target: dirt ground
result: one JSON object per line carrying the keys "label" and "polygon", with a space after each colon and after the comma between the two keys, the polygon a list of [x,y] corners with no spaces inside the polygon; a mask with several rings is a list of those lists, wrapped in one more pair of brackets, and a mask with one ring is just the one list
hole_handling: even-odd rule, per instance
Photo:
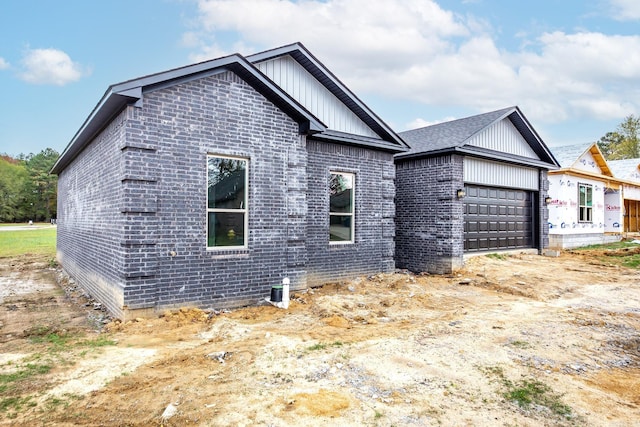
{"label": "dirt ground", "polygon": [[[59,272],[37,259],[0,259],[0,372],[6,374],[43,360],[56,362],[51,370],[22,384],[20,390],[28,405],[0,410],[0,425],[183,426],[557,426],[640,426],[640,272],[614,266],[580,254],[565,253],[556,258],[522,254],[505,257],[481,256],[468,260],[464,271],[450,277],[402,273],[376,275],[295,294],[288,311],[267,305],[222,312],[182,309],[155,319],[140,319],[125,323],[113,322],[73,284],[61,279]],[[58,351],[36,339],[44,331],[93,339],[100,336],[113,344],[87,349],[76,343]],[[543,398],[527,402],[527,390],[537,390]]]}

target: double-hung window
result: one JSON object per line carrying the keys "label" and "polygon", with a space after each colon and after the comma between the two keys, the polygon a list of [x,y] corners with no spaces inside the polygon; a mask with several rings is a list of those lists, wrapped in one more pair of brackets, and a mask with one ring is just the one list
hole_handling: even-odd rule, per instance
{"label": "double-hung window", "polygon": [[579,198],[579,222],[592,222],[593,198],[593,189],[592,185],[584,184],[578,184]]}
{"label": "double-hung window", "polygon": [[329,189],[330,202],[329,217],[329,226],[330,230],[329,237],[330,243],[354,243],[354,227],[355,223],[354,212],[354,207],[355,175],[351,173],[335,172],[330,172]]}
{"label": "double-hung window", "polygon": [[207,155],[207,248],[246,248],[247,242],[248,212],[247,208],[248,188],[248,160],[241,158]]}

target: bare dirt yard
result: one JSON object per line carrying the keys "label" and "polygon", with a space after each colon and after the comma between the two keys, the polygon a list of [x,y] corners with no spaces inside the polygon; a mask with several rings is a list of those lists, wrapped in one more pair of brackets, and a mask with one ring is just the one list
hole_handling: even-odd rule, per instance
{"label": "bare dirt yard", "polygon": [[534,255],[482,256],[468,260],[465,270],[451,276],[381,274],[294,294],[288,311],[265,305],[221,312],[184,309],[155,318],[121,323],[112,321],[72,283],[65,280],[57,270],[38,258],[0,259],[0,425],[183,426],[569,426],[640,426],[640,272],[609,264],[591,255],[564,253],[556,259]]}

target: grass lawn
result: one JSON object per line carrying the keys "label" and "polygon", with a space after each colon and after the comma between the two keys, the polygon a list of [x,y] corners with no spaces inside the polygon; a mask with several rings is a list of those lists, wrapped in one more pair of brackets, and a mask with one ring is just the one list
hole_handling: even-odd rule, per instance
{"label": "grass lawn", "polygon": [[56,233],[57,229],[54,227],[37,228],[26,230],[15,230],[0,231],[0,257],[14,257],[27,254],[32,254],[43,255],[54,258],[56,254]]}
{"label": "grass lawn", "polygon": [[640,244],[632,243],[628,241],[620,241],[622,242],[596,245],[592,245],[574,249],[574,251],[586,254],[593,254],[594,257],[608,264],[613,264],[635,269],[640,269]]}

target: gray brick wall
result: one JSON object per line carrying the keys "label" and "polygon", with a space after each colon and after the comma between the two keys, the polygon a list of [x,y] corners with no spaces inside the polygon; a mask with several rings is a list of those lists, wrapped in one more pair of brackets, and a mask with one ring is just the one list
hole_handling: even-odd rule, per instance
{"label": "gray brick wall", "polygon": [[464,245],[463,238],[463,202],[455,197],[457,189],[464,187],[463,178],[463,157],[456,155],[447,155],[436,157],[396,161],[396,267],[413,271],[445,274],[462,266]]}
{"label": "gray brick wall", "polygon": [[[185,305],[228,307],[251,303],[269,295],[270,287],[290,275],[289,265],[288,212],[291,208],[289,184],[299,181],[299,170],[289,164],[288,153],[302,144],[297,124],[233,73],[224,73],[159,90],[145,95],[144,104],[129,121],[134,143],[143,146],[145,150],[130,152],[141,158],[131,159],[130,165],[150,165],[148,176],[142,175],[149,196],[156,190],[157,210],[153,215],[143,207],[126,221],[145,231],[142,236],[154,236],[156,241],[136,243],[130,249],[131,259],[125,266],[132,274],[125,290],[125,303],[129,309],[156,307],[175,307]],[[207,154],[236,156],[249,159],[249,221],[248,250],[206,250],[206,162]],[[156,173],[160,178],[154,183]]]}
{"label": "gray brick wall", "polygon": [[[393,201],[395,191],[393,158],[391,154],[363,148],[310,140],[307,145],[308,153],[308,187],[307,196],[308,204],[307,247],[308,255],[308,284],[313,286],[332,281],[337,281],[394,269],[394,225],[395,207]],[[355,174],[355,242],[350,244],[329,245],[329,178],[331,172],[347,172]]]}
{"label": "gray brick wall", "polygon": [[[221,308],[251,304],[269,295],[271,286],[290,276],[293,289],[393,268],[394,165],[391,154],[307,140],[299,134],[299,125],[233,73],[228,72],[145,93],[142,107],[130,106],[60,174],[58,255],[64,268],[118,317],[127,317],[130,310],[153,310],[189,305]],[[248,246],[246,250],[206,250],[206,163],[207,153],[249,158]],[[337,248],[328,245],[328,170],[337,168],[357,173],[356,244]]]}
{"label": "gray brick wall", "polygon": [[103,303],[114,314],[121,315],[123,300],[125,251],[121,245],[124,234],[125,219],[121,213],[122,199],[121,143],[124,139],[127,112],[125,111],[113,120],[110,125],[96,137],[91,147],[81,152],[72,164],[59,174],[58,188],[57,258],[66,271],[72,276],[91,294]]}
{"label": "gray brick wall", "polygon": [[[446,155],[427,158],[403,160],[396,160],[397,175],[396,188],[396,267],[418,272],[423,271],[440,274],[447,274],[463,266],[464,246],[464,225],[463,200],[456,197],[456,190],[464,187],[463,174],[463,157],[456,155]],[[548,192],[547,170],[539,170],[539,192],[537,192],[538,222],[535,228],[539,251],[549,246],[548,221],[548,210],[544,202]]]}

